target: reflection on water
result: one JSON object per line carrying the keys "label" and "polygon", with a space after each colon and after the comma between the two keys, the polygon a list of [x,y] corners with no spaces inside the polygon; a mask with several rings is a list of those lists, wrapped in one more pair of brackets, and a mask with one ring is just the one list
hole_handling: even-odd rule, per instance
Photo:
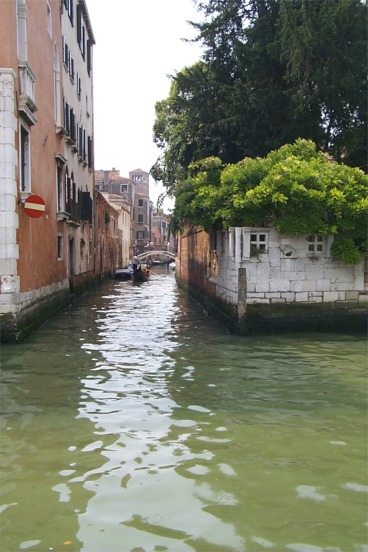
{"label": "reflection on water", "polygon": [[305,335],[242,338],[228,335],[177,288],[172,274],[164,273],[141,285],[112,281],[87,296],[48,323],[24,344],[2,347],[1,552],[20,550],[106,552],[232,552],[236,551],[357,552],[368,551],[366,452],[366,350],[363,336]]}

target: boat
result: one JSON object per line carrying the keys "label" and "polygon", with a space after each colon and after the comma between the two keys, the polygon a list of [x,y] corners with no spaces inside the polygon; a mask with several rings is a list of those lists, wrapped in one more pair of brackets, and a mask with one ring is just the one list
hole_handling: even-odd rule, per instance
{"label": "boat", "polygon": [[134,272],[133,270],[133,281],[136,282],[144,282],[148,280],[151,274],[149,269],[140,265]]}
{"label": "boat", "polygon": [[123,280],[131,280],[133,277],[133,269],[132,265],[130,265],[126,268],[118,269],[116,270],[114,275],[116,279]]}
{"label": "boat", "polygon": [[169,266],[170,270],[175,271],[176,267],[175,261],[174,261],[170,263]]}

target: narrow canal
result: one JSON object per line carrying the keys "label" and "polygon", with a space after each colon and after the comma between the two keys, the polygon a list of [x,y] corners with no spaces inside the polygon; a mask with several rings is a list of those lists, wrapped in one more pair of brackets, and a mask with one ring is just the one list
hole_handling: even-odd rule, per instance
{"label": "narrow canal", "polygon": [[242,338],[229,335],[176,287],[174,276],[166,271],[139,286],[129,282],[109,281],[48,322],[23,344],[1,348],[1,552],[30,551],[137,552],[254,552],[270,550],[276,552],[367,552],[367,462],[366,336],[330,335],[292,335]]}

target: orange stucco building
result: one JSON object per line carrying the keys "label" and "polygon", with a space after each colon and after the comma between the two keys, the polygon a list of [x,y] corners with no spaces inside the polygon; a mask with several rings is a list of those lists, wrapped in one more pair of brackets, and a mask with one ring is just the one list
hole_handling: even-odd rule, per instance
{"label": "orange stucco building", "polygon": [[[1,0],[0,5],[0,32],[2,39],[0,54],[0,316],[2,341],[16,341],[41,322],[55,306],[70,300],[71,293],[95,278],[95,255],[93,140],[92,51],[94,39],[85,0]],[[45,207],[36,209],[37,218],[32,217],[27,207],[33,196],[41,197]]]}

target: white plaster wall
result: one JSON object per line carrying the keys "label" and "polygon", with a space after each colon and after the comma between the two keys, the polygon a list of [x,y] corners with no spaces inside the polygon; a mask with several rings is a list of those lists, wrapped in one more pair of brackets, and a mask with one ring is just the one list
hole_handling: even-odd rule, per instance
{"label": "white plaster wall", "polygon": [[19,248],[17,242],[17,231],[19,224],[18,215],[16,211],[17,191],[16,173],[17,159],[17,150],[15,142],[15,136],[17,125],[17,120],[15,114],[15,72],[9,68],[0,68],[0,198],[0,312],[8,312],[13,299],[13,294],[18,292],[20,287],[19,277],[17,273],[17,261],[19,257]]}
{"label": "white plaster wall", "polygon": [[[49,297],[54,294],[60,292],[65,292],[69,291],[69,280],[68,278],[62,281],[57,282],[47,286],[26,292],[19,293],[19,287],[16,294],[14,292],[15,284],[12,280],[12,277],[6,277],[2,279],[2,287],[5,291],[0,294],[1,301],[0,302],[0,314],[12,314],[16,315],[40,299]],[[10,292],[6,293],[8,287]]]}
{"label": "white plaster wall", "polygon": [[[217,238],[217,263],[216,272],[211,274],[210,279],[216,286],[217,297],[230,304],[236,304],[238,295],[238,268],[246,268],[247,276],[247,303],[287,303],[332,303],[338,301],[358,301],[365,304],[368,300],[368,296],[364,294],[364,275],[363,262],[356,265],[348,265],[332,259],[329,251],[334,238],[330,236],[324,238],[323,252],[316,254],[308,252],[307,236],[290,236],[280,235],[274,228],[230,228],[222,237],[219,231]],[[257,257],[250,257],[250,233],[268,233],[268,250]]]}
{"label": "white plaster wall", "polygon": [[[93,101],[92,80],[87,71],[87,62],[83,58],[77,40],[76,5],[75,3],[74,26],[71,25],[67,11],[63,8],[62,19],[62,34],[70,50],[74,63],[75,78],[73,82],[61,60],[62,73],[63,93],[68,104],[73,108],[75,116],[75,123],[86,128],[86,148],[87,146],[87,137],[93,137]],[[91,224],[83,223],[78,227],[71,225],[67,225],[67,240],[74,238],[75,242],[75,249],[74,270],[76,275],[93,270],[93,260],[94,238]],[[94,175],[92,170],[79,158],[78,153],[66,140],[65,147],[65,154],[69,176],[73,175],[77,190],[89,191],[92,200],[94,193]],[[81,98],[77,94],[77,72],[81,78],[82,86]],[[84,241],[83,252],[81,255],[80,246]]]}

